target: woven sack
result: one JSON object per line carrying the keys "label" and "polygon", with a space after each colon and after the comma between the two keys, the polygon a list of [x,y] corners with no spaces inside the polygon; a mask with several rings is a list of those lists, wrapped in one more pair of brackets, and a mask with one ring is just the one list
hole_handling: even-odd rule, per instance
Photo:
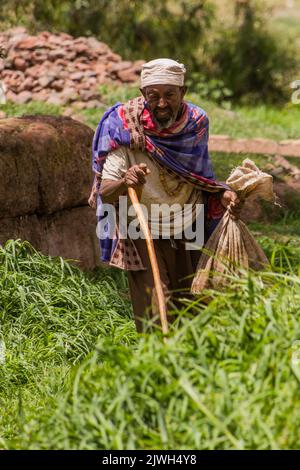
{"label": "woven sack", "polygon": [[[191,292],[194,294],[200,293],[204,288],[210,288],[219,289],[227,285],[231,276],[247,269],[261,270],[268,266],[268,260],[263,251],[254,238],[244,223],[239,219],[234,220],[230,216],[227,210],[222,219],[207,242],[203,250],[197,267],[197,271],[192,283]],[[250,160],[246,158],[241,165],[233,170],[226,182],[231,189],[235,191],[241,200],[251,197],[255,198],[259,196],[263,199],[269,201],[275,201],[275,196],[273,190],[273,180],[272,176],[263,172]]]}

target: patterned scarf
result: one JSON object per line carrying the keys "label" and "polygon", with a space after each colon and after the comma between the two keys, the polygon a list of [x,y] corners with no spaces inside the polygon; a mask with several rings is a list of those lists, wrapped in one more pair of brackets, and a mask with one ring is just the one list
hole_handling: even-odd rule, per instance
{"label": "patterned scarf", "polygon": [[[169,169],[185,181],[203,191],[205,208],[205,215],[208,233],[214,229],[224,212],[218,196],[220,192],[230,188],[224,183],[215,181],[208,150],[208,119],[205,112],[200,108],[190,103],[184,103],[180,119],[167,129],[159,130],[153,120],[146,102],[141,96],[124,104],[118,103],[109,109],[102,118],[95,133],[93,141],[93,163],[92,167],[96,175],[101,175],[104,163],[108,153],[121,146],[126,146],[132,149],[138,149],[145,152],[160,165]],[[105,262],[111,262],[118,243],[117,233],[112,240],[108,237],[100,240],[101,260]],[[99,191],[100,183],[98,178],[97,191],[97,200],[98,208],[102,203]],[[104,229],[109,233],[109,226]]]}

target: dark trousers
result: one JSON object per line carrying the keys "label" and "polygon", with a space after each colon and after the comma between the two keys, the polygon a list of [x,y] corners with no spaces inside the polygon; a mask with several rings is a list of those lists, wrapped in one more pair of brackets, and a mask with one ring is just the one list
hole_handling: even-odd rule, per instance
{"label": "dark trousers", "polygon": [[[185,250],[185,244],[180,240],[175,240],[176,248],[172,245],[171,240],[165,239],[153,239],[156,254],[162,283],[169,313],[171,308],[180,308],[180,304],[179,297],[190,297],[189,292],[200,254],[200,250]],[[128,271],[128,275],[129,285],[136,327],[138,332],[142,332],[143,328],[143,320],[151,319],[154,323],[159,323],[157,303],[151,266],[146,244],[146,240],[139,239],[134,241],[146,271]],[[175,318],[168,315],[168,322]]]}

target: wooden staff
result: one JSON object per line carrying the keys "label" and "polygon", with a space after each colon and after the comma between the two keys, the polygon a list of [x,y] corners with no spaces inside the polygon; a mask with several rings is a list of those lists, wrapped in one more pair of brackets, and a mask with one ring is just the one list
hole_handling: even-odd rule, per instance
{"label": "wooden staff", "polygon": [[151,265],[158,302],[159,311],[163,334],[166,335],[168,332],[168,326],[166,308],[165,298],[160,277],[160,274],[155,251],[152,236],[148,225],[141,207],[139,201],[137,194],[134,188],[128,187],[128,193],[133,205],[137,215],[140,225],[145,237],[149,256]]}

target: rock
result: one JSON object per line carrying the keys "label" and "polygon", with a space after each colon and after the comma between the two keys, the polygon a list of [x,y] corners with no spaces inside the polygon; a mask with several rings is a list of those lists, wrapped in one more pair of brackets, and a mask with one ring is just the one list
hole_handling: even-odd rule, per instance
{"label": "rock", "polygon": [[[275,165],[280,167],[284,169],[285,171],[296,179],[299,179],[300,177],[300,170],[297,166],[293,165],[281,155],[276,155],[274,159],[274,161]],[[275,168],[273,171],[274,171],[277,169]]]}
{"label": "rock", "polygon": [[82,72],[75,72],[70,75],[70,79],[72,80],[79,81],[85,77],[85,74]]}
{"label": "rock", "polygon": [[42,102],[46,101],[49,97],[49,93],[45,90],[41,89],[43,90],[41,90],[37,92],[32,93],[32,99],[38,101],[42,101]]}
{"label": "rock", "polygon": [[283,174],[284,172],[284,168],[279,166],[277,167],[270,171],[270,172],[273,176],[277,176]]}
{"label": "rock", "polygon": [[23,90],[31,91],[34,86],[34,81],[32,77],[27,77],[22,83],[19,87],[19,91],[25,91]]}
{"label": "rock", "polygon": [[35,50],[32,55],[31,57],[31,61],[35,63],[42,64],[48,59],[48,52],[45,50]]}
{"label": "rock", "polygon": [[[86,103],[81,101],[77,101],[73,103],[73,107],[77,110],[81,110],[86,108]],[[72,116],[74,113],[74,109],[72,108],[68,108],[73,111],[69,114],[67,115]]]}
{"label": "rock", "polygon": [[27,66],[26,62],[23,58],[19,57],[16,57],[13,62],[14,67],[15,69],[24,71],[25,70]]}
{"label": "rock", "polygon": [[8,79],[14,75],[14,72],[11,70],[5,69],[7,70],[3,70],[2,74],[2,78]]}
{"label": "rock", "polygon": [[96,100],[100,98],[100,97],[99,93],[93,90],[80,90],[79,94],[81,99],[84,101]]}
{"label": "rock", "polygon": [[42,88],[46,88],[49,85],[54,81],[55,77],[50,75],[46,75],[48,76],[43,76],[38,79],[38,82]]}
{"label": "rock", "polygon": [[30,76],[34,78],[36,78],[40,76],[41,65],[35,65],[31,67],[28,67],[24,72],[25,76]]}
{"label": "rock", "polygon": [[55,60],[60,58],[64,58],[66,54],[65,50],[61,48],[62,49],[56,49],[49,52],[48,56],[50,60]]}
{"label": "rock", "polygon": [[61,38],[66,40],[67,42],[68,40],[71,41],[71,45],[73,42],[73,38],[70,34],[63,32],[59,34],[61,35],[60,36]]}
{"label": "rock", "polygon": [[300,140],[289,140],[278,142],[272,140],[260,138],[246,139],[233,139],[226,135],[210,135],[209,148],[212,151],[217,151],[231,153],[242,153],[263,154],[278,155],[296,157],[300,157]]}
{"label": "rock", "polygon": [[112,63],[108,65],[107,70],[109,70],[111,72],[117,72],[128,69],[131,67],[132,63],[128,61],[121,61],[123,62],[116,63]]}
{"label": "rock", "polygon": [[[38,93],[44,90],[43,89],[37,82],[34,82],[34,86],[32,90],[32,93]],[[45,89],[44,91],[46,91]],[[47,96],[49,96],[48,94]]]}
{"label": "rock", "polygon": [[85,83],[89,85],[88,86],[91,88],[94,88],[95,84],[96,86],[97,80],[95,77],[86,77],[85,79]]}
{"label": "rock", "polygon": [[108,62],[119,62],[121,60],[121,56],[112,52],[108,52],[105,56],[105,60]]}
{"label": "rock", "polygon": [[279,153],[279,146],[277,142],[267,139],[258,138],[252,139],[233,139],[228,136],[224,135],[214,135],[210,137],[209,145],[210,151],[223,151],[231,153],[245,153],[264,154],[266,153],[271,154],[275,154]]}
{"label": "rock", "polygon": [[138,60],[133,62],[133,66],[136,71],[136,72],[140,72],[142,67],[142,65],[146,62],[143,60]]}
{"label": "rock", "polygon": [[35,213],[40,214],[50,214],[67,208],[80,206],[87,203],[92,178],[91,167],[91,148],[93,136],[93,130],[67,117],[37,116],[25,117],[19,118],[8,118],[0,120],[0,172],[1,176],[0,197],[0,218],[17,216]]}
{"label": "rock", "polygon": [[65,59],[69,61],[73,61],[74,60],[76,56],[76,52],[74,51],[68,51],[65,56]]}
{"label": "rock", "polygon": [[47,99],[46,101],[49,105],[50,104],[58,106],[63,106],[67,101],[65,97],[64,97],[60,94],[51,94]]}
{"label": "rock", "polygon": [[98,55],[102,55],[108,53],[109,53],[109,47],[104,43],[97,40],[96,38],[92,37],[88,37],[87,39],[87,43],[92,50],[96,52],[97,52]]}
{"label": "rock", "polygon": [[17,95],[13,92],[10,90],[8,90],[6,94],[6,98],[8,102],[9,101],[15,102]]}
{"label": "rock", "polygon": [[97,73],[95,71],[87,70],[85,76],[88,77],[96,77],[97,75]]}
{"label": "rock", "polygon": [[48,31],[43,31],[39,33],[39,38],[42,39],[47,40],[51,37],[51,33]]}
{"label": "rock", "polygon": [[56,46],[60,46],[61,44],[61,36],[56,34],[50,34],[48,38],[49,45],[51,45],[51,44]]}
{"label": "rock", "polygon": [[97,108],[103,107],[103,105],[100,101],[96,100],[90,100],[85,103],[85,107],[88,109]]}
{"label": "rock", "polygon": [[99,245],[95,231],[95,211],[88,206],[65,209],[50,215],[42,215],[28,214],[24,216],[11,217],[0,219],[0,244],[4,244],[8,239],[16,239],[27,240],[38,250],[46,255],[55,256],[60,256],[65,258],[74,260],[72,263],[85,270],[91,270],[100,265],[99,256]]}
{"label": "rock", "polygon": [[71,116],[73,120],[78,121],[84,123],[85,121],[85,119],[83,115],[79,114],[74,114]]}
{"label": "rock", "polygon": [[62,102],[68,104],[78,99],[78,93],[83,90],[87,93],[81,95],[84,102],[91,102],[99,98],[97,87],[101,84],[116,82],[133,83],[137,80],[143,61],[124,61],[105,44],[92,37],[82,37],[74,38],[66,33],[53,34],[47,31],[43,31],[36,36],[29,35],[24,28],[16,28],[0,34],[0,45],[4,44],[7,49],[7,58],[0,61],[0,67],[1,77],[7,88],[11,93],[11,99],[19,103],[27,102],[30,98],[25,92],[32,92],[35,100],[36,94],[46,90],[47,97],[40,95],[45,102],[49,97],[49,102],[57,104]]}
{"label": "rock", "polygon": [[19,27],[15,27],[11,28],[6,32],[9,36],[14,38],[14,37],[22,35],[22,36],[26,37],[28,36],[26,28],[21,26],[17,26]]}
{"label": "rock", "polygon": [[89,52],[88,51],[88,45],[86,44],[74,44],[74,50],[75,50],[77,54],[81,54]]}
{"label": "rock", "polygon": [[75,101],[78,97],[78,95],[75,88],[64,88],[61,94],[64,98],[66,101],[67,102],[71,101],[69,102]]}
{"label": "rock", "polygon": [[77,62],[76,65],[76,69],[82,71],[80,70],[85,71],[86,71],[90,70],[90,65],[85,63],[79,62]]}
{"label": "rock", "polygon": [[117,72],[117,75],[119,79],[123,82],[127,82],[129,83],[136,82],[138,79],[138,75],[133,70],[129,69],[127,70],[121,70]]}
{"label": "rock", "polygon": [[0,119],[2,119],[6,118],[6,113],[4,111],[0,111]]}
{"label": "rock", "polygon": [[64,86],[64,81],[62,80],[54,80],[51,84],[51,88],[57,91],[59,91],[63,90]]}
{"label": "rock", "polygon": [[16,44],[16,47],[19,49],[34,49],[36,46],[38,42],[38,38],[34,36],[30,36],[24,39],[23,39]]}
{"label": "rock", "polygon": [[68,116],[69,117],[74,113],[74,109],[72,107],[68,107],[63,111],[62,115],[64,116]]}
{"label": "rock", "polygon": [[32,93],[29,91],[22,91],[21,93],[17,94],[15,99],[14,101],[18,104],[23,104],[27,103],[32,100]]}
{"label": "rock", "polygon": [[299,157],[300,155],[300,140],[284,140],[286,141],[282,141],[279,143],[280,147],[280,153],[281,155]]}

